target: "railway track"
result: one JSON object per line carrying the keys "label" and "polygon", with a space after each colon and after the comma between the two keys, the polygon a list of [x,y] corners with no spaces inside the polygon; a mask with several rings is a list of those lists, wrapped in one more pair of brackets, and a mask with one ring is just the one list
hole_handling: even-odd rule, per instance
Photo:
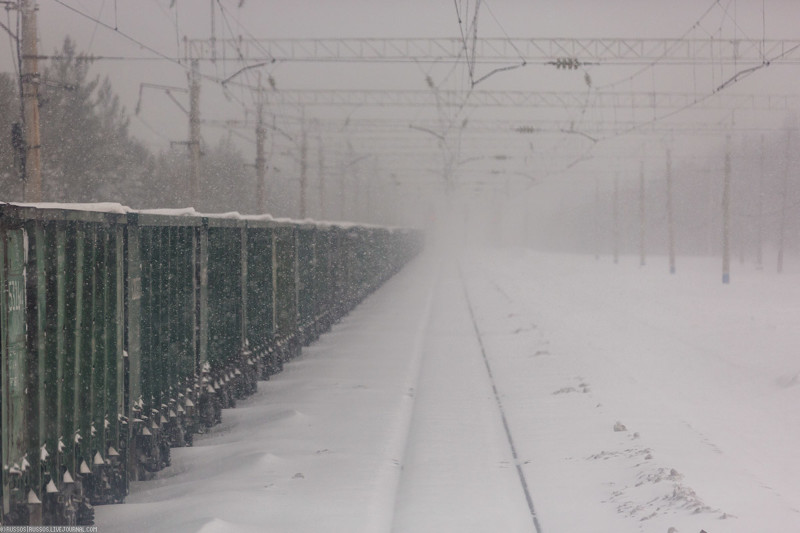
{"label": "railway track", "polygon": [[413,391],[414,403],[408,430],[393,514],[392,531],[396,533],[434,531],[476,531],[542,532],[525,476],[519,463],[511,429],[506,418],[501,398],[472,308],[466,285],[454,266],[438,283],[429,325],[423,342],[418,379]]}
{"label": "railway track", "polygon": [[518,454],[507,418],[500,394],[498,390],[476,318],[467,287],[461,270],[459,268],[459,276],[468,306],[470,317],[481,351],[487,374],[491,382],[495,400],[502,419],[504,431],[513,457],[520,484],[524,494],[536,533],[542,533],[542,529],[540,524],[538,518],[527,481]]}

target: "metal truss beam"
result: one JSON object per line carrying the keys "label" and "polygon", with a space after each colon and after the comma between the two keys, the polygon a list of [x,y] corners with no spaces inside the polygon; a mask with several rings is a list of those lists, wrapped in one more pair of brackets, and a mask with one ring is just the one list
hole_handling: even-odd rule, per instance
{"label": "metal truss beam", "polygon": [[[771,62],[800,63],[800,40],[710,39],[665,39],[657,38],[635,39],[613,38],[480,38],[475,43],[475,61],[493,63],[550,63],[560,59],[576,59],[579,64],[635,64],[655,62],[662,64],[736,64],[740,66],[763,64]],[[247,62],[311,61],[382,62],[434,62],[464,58],[464,42],[458,38],[411,38],[407,39],[367,38],[332,38],[328,39],[234,39],[220,40],[195,39],[188,41],[188,53],[191,58],[202,60],[241,60]]]}
{"label": "metal truss beam", "polygon": [[[461,134],[466,138],[488,134],[493,135],[489,139],[505,134],[523,139],[540,134],[572,134],[590,138],[634,130],[638,133],[679,133],[693,135],[718,135],[722,133],[747,133],[773,131],[775,128],[760,128],[743,125],[739,126],[728,123],[698,122],[662,122],[610,121],[588,120],[578,122],[567,120],[540,120],[535,119],[527,121],[505,121],[501,120],[481,121],[470,121]],[[439,122],[430,120],[410,122],[406,120],[369,120],[359,121],[351,120],[346,130],[348,137],[380,142],[387,139],[422,137],[413,131],[414,127],[424,130],[435,131],[442,126]],[[342,134],[342,121],[325,121],[321,126],[322,131]]]}
{"label": "metal truss beam", "polygon": [[[577,122],[569,120],[495,120],[472,120],[459,132],[464,142],[478,141],[484,144],[494,141],[506,143],[513,139],[526,142],[530,139],[537,139],[543,136],[573,136],[591,141],[598,141],[633,131],[641,135],[654,135],[677,134],[696,137],[718,137],[723,134],[753,134],[774,131],[774,128],[757,127],[733,124],[727,121],[721,123],[717,122],[690,121],[648,122],[625,120],[606,121],[591,119]],[[389,142],[396,146],[399,141],[418,149],[430,147],[430,137],[419,132],[437,132],[443,125],[437,120],[379,119],[351,119],[345,128],[341,119],[313,119],[307,126],[314,135],[320,135],[328,141],[344,136],[363,145],[380,145]],[[208,120],[205,124],[232,129],[255,129],[255,122],[231,120],[222,121]],[[283,138],[278,138],[279,143],[287,139],[291,141],[280,145],[292,147],[297,143],[282,130]],[[299,127],[300,121],[293,125]]]}
{"label": "metal truss beam", "polygon": [[733,109],[771,111],[783,111],[800,107],[800,95],[739,94],[724,92],[709,97],[702,94],[670,92],[585,92],[479,91],[465,92],[418,90],[279,90],[265,93],[265,99],[271,105],[312,106],[449,107],[542,108],[558,109],[566,108],[661,109],[678,109],[692,107],[707,109]]}

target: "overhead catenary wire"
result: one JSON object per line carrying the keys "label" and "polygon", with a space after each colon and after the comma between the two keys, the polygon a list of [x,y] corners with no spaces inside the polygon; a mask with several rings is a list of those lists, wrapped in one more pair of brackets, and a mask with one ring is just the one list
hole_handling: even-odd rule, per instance
{"label": "overhead catenary wire", "polygon": [[[236,60],[241,66],[238,71],[219,82],[223,87],[231,80],[240,73],[244,73],[247,80],[251,79],[249,75],[251,70],[269,65],[275,61],[263,61],[257,64],[249,64],[245,58],[240,46],[234,38],[235,33],[230,22],[230,18],[237,22],[238,27],[252,38],[252,34],[241,22],[238,18],[231,14],[221,1],[217,0],[217,4],[224,22],[235,44]],[[251,99],[255,92],[260,92],[262,88],[252,89],[253,82],[249,80]],[[243,104],[246,115],[248,111],[248,108]],[[274,83],[270,74],[270,84]],[[260,45],[256,46],[266,52]],[[244,93],[240,96],[244,101]],[[225,47],[223,47],[223,53],[225,53]],[[255,97],[252,102],[255,104]]]}
{"label": "overhead catenary wire", "polygon": [[66,3],[64,0],[53,0],[54,2],[75,13],[119,35],[125,39],[164,60],[175,64],[186,70],[186,67],[177,59],[169,56],[137,39],[131,35],[118,29],[87,13]]}
{"label": "overhead catenary wire", "polygon": [[16,28],[16,32],[17,38],[15,39],[16,63],[16,70],[18,85],[17,83],[18,88],[20,111],[20,122],[22,122],[24,117],[23,88],[23,84],[22,71],[23,73],[22,43],[21,34],[22,36],[21,19],[22,17],[21,10],[17,9]]}
{"label": "overhead catenary wire", "polygon": [[161,12],[167,19],[173,27],[175,31],[176,57],[180,58],[181,54],[180,48],[181,46],[180,28],[179,17],[179,7],[178,0],[172,0],[171,4],[169,9],[175,9],[174,19],[165,8],[161,5],[160,0],[153,0],[156,5]]}
{"label": "overhead catenary wire", "polygon": [[[229,65],[231,60],[239,64],[243,64],[244,56],[243,58],[242,50],[237,50],[237,57],[225,58],[219,58],[220,61],[226,61]],[[457,123],[461,122],[459,113],[461,113],[460,109],[459,111],[447,117],[448,119],[448,127],[454,128]],[[731,82],[728,84],[734,84],[740,79],[750,75],[757,70],[764,67],[759,65],[756,69],[755,67],[752,72],[741,72],[736,74],[737,78],[729,80]],[[660,116],[656,116],[655,109],[654,110],[653,121],[648,121],[643,123],[645,128],[648,124],[652,124],[656,120],[660,120],[667,117],[672,115]],[[208,79],[225,86],[224,79],[220,80],[219,76],[204,76],[205,79]],[[472,63],[473,67],[481,61],[481,59],[473,54],[471,58]],[[217,1],[221,11],[226,12],[224,11],[231,12],[223,4],[223,3],[218,0]],[[583,109],[580,114],[582,118],[586,113],[587,108],[590,106],[588,100],[586,105]],[[583,130],[580,126],[581,120],[578,120],[578,127],[573,129],[575,132],[580,132]],[[238,99],[244,108],[245,106],[244,102],[247,100],[243,96]],[[721,90],[727,88],[728,85],[720,84],[717,88]],[[121,33],[118,27],[111,28],[109,25],[108,27],[117,33]],[[441,62],[433,62],[433,61],[429,64],[434,65],[441,64]],[[167,60],[160,56],[159,58],[152,58],[159,60]],[[228,29],[231,29],[231,25],[229,21],[228,23],[227,21]],[[454,69],[455,69],[458,63],[453,61]],[[483,6],[489,8],[488,4],[484,2]],[[464,58],[462,57],[459,61],[463,64]],[[459,2],[455,2],[458,11]],[[473,24],[470,29],[476,28]],[[475,41],[473,40],[472,44],[474,48]],[[573,130],[569,130],[569,133],[572,134]],[[178,64],[180,64],[180,60],[177,60]],[[467,91],[467,97],[470,95]],[[416,61],[416,63],[421,64],[420,62]],[[58,2],[63,4],[65,2]],[[477,3],[480,5],[480,2]],[[231,34],[233,33],[232,29]],[[224,12],[223,15],[224,18]]]}
{"label": "overhead catenary wire", "polygon": [[[237,58],[242,66],[235,75],[242,73],[244,73],[248,83],[252,83],[249,71],[253,68],[259,68],[255,66],[252,67],[248,66],[245,60],[239,44],[238,43],[234,46]],[[220,0],[216,0],[216,5],[219,7],[221,16],[224,24],[223,31],[224,32],[227,27],[232,39],[234,36],[234,32],[228,19],[226,13]],[[223,74],[228,80],[227,72],[224,70],[227,63],[222,63],[223,69]],[[244,89],[242,89],[240,95],[241,100],[244,101],[245,99]],[[212,24],[214,19],[214,1],[212,0]],[[212,42],[216,47],[216,36],[212,34]],[[247,113],[247,109],[245,105],[245,113]],[[223,79],[221,85],[225,84]],[[223,47],[223,54],[225,53]]]}
{"label": "overhead catenary wire", "polygon": [[19,22],[17,18],[17,30],[15,33],[11,28],[12,26],[10,14],[10,5],[6,5],[7,25],[0,24],[9,36],[9,50],[12,50],[12,62],[15,73],[15,78],[20,79],[19,44],[20,44],[19,37]]}
{"label": "overhead catenary wire", "polygon": [[[240,17],[238,17],[234,14],[220,2],[218,2],[219,7],[221,12],[226,19],[226,24],[230,27],[229,18],[235,21],[239,30],[249,37],[251,41],[255,43],[255,47],[260,50],[265,56],[269,55],[266,49],[258,41],[258,40],[250,30],[241,22]],[[270,82],[274,90],[274,84],[272,76],[272,72],[271,71],[269,76]],[[243,54],[239,51],[239,55],[243,61],[244,59]],[[242,1],[237,5],[240,9],[242,6]],[[233,38],[234,33],[232,29],[230,30]]]}
{"label": "overhead catenary wire", "polygon": [[676,109],[639,124],[623,130],[613,135],[605,137],[598,140],[605,140],[625,135],[639,130],[643,127],[654,124],[662,120],[672,117],[698,105],[734,85],[757,71],[770,66],[775,61],[781,57],[787,55],[797,49],[800,45],[797,45],[773,58],[765,59],[762,64],[755,67],[748,68],[738,72],[717,87],[711,92],[701,96],[695,101]]}
{"label": "overhead catenary wire", "polygon": [[[657,64],[670,52],[666,48],[662,56],[662,57],[647,63],[643,68],[624,78],[598,87],[598,89],[604,89],[617,86],[618,85],[626,82],[631,81],[649,69]],[[713,0],[706,10],[687,31],[683,33],[679,39],[674,43],[673,47],[677,47],[680,42],[685,40],[687,36],[695,30],[703,19],[712,11],[719,0]]]}
{"label": "overhead catenary wire", "polygon": [[[96,26],[100,26],[113,32],[128,41],[135,44],[160,59],[168,62],[177,66],[187,73],[189,70],[189,66],[178,59],[173,58],[127,33],[120,30],[116,23],[114,27],[98,18],[67,3],[63,0],[54,0],[56,3],[88,20],[95,22]],[[218,77],[198,73],[201,78],[210,80],[221,85],[228,98],[235,101],[241,105],[243,109],[247,110],[247,104],[241,99],[236,96],[229,93]],[[183,109],[183,107],[172,95],[168,94],[171,99]],[[148,129],[152,129],[147,125]]]}
{"label": "overhead catenary wire", "polygon": [[[443,65],[448,64],[456,66],[463,65],[464,61],[460,56],[432,58],[409,57],[403,58],[360,58],[356,57],[276,58],[271,57],[265,62],[263,56],[244,57],[244,61],[258,61],[274,67],[289,63],[352,64],[394,64]],[[179,56],[166,56],[104,55],[86,54],[87,59],[94,61],[167,61],[172,63],[181,64],[183,59]],[[596,68],[649,65],[653,62],[646,59],[636,60],[626,59],[624,60],[605,60],[601,62],[582,62],[581,65]],[[682,59],[664,60],[659,63],[665,66],[719,66],[719,59]],[[785,49],[770,60],[775,61],[775,57],[781,60],[780,64],[794,66],[800,63],[800,57],[787,57],[799,47],[793,39],[791,47]],[[505,67],[513,67],[518,64],[511,60],[488,58],[478,58],[475,63],[485,65],[503,65],[500,69],[509,70]],[[193,58],[200,63],[216,62],[221,63],[229,62],[242,63],[242,58],[216,58],[197,57]],[[528,60],[525,66],[544,66],[553,65],[553,61],[545,59],[539,60]],[[37,54],[37,60],[59,60],[65,57],[58,54]],[[204,75],[209,80],[220,80],[220,76]],[[760,65],[763,60],[745,62],[751,65]],[[597,85],[599,91],[615,84]],[[739,64],[746,63],[740,60]],[[624,81],[630,81],[627,77]]]}
{"label": "overhead catenary wire", "polygon": [[134,115],[134,118],[139,121],[142,125],[152,133],[164,141],[170,142],[170,139],[163,134],[162,132],[155,128],[146,121],[139,115]]}
{"label": "overhead catenary wire", "polygon": [[[99,24],[96,22],[93,28],[91,36],[88,45],[87,50],[90,51],[92,47]],[[106,4],[106,0],[103,0],[98,13],[96,17],[99,20],[103,13]]]}
{"label": "overhead catenary wire", "polygon": [[473,87],[486,80],[498,73],[522,68],[528,65],[526,58],[522,54],[518,47],[514,43],[500,22],[495,15],[488,3],[484,2],[487,10],[500,28],[509,43],[519,56],[520,62],[517,64],[496,68],[476,80],[473,79],[472,84]]}

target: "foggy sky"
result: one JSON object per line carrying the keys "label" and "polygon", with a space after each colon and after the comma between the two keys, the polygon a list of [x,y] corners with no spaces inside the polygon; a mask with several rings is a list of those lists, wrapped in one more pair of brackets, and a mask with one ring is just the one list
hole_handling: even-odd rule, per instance
{"label": "foggy sky", "polygon": [[[482,1],[478,19],[478,37],[621,37],[796,39],[796,21],[800,20],[800,2],[789,0],[606,0]],[[724,135],[631,135],[593,145],[585,139],[556,133],[529,136],[471,131],[466,127],[458,159],[470,161],[459,167],[460,181],[480,183],[489,175],[505,174],[505,193],[530,194],[526,176],[546,177],[638,175],[639,161],[644,160],[649,175],[661,172],[665,145],[672,145],[676,156],[712,157],[723,143]],[[238,35],[268,38],[380,37],[459,37],[456,4],[467,21],[473,16],[476,2],[441,0],[296,0],[292,1],[244,0],[220,0],[225,12],[215,7],[215,35],[219,39]],[[305,119],[341,124],[341,128],[311,134],[324,139],[327,165],[340,164],[377,153],[372,170],[361,164],[360,173],[377,171],[413,187],[437,189],[443,164],[436,137],[408,128],[408,124],[428,124],[443,117],[433,108],[364,108],[330,109],[306,108]],[[63,3],[92,16],[171,58],[184,57],[182,38],[207,38],[211,36],[210,0],[161,0],[63,0]],[[427,89],[426,75],[442,89],[466,89],[466,71],[463,65],[415,65],[280,63],[257,70],[274,80],[278,89]],[[52,0],[39,0],[40,54],[52,53],[68,34],[77,41],[79,50],[89,54],[153,58],[154,54]],[[478,87],[482,90],[537,91],[584,91],[588,75],[594,88],[623,79],[642,67],[593,65],[573,72],[532,65],[493,76]],[[109,76],[126,109],[135,109],[141,82],[186,87],[185,62],[181,65],[162,60],[95,62],[91,72]],[[188,128],[188,117],[161,92],[145,91],[139,116],[132,119],[131,131],[155,150],[168,149],[170,141],[185,141]],[[672,91],[706,93],[734,70],[711,66],[658,67],[650,69],[614,89],[620,91]],[[614,110],[469,110],[458,116],[477,123],[483,120],[571,120],[578,124],[614,121]],[[277,135],[271,142],[271,160],[286,176],[298,173],[299,109],[271,109],[277,124],[295,138],[292,142]],[[800,92],[795,65],[773,65],[736,84],[729,92],[786,94]],[[689,110],[664,122],[722,123],[773,129],[782,127],[787,117],[743,112],[712,112]],[[253,119],[239,104],[224,97],[219,87],[205,80],[200,98],[203,119]],[[203,139],[208,145],[229,134],[248,158],[253,158],[252,131],[241,130],[234,133],[204,125]],[[358,120],[390,118],[401,126],[387,133],[358,133]],[[224,79],[242,67],[241,62],[231,61],[202,65],[204,75]],[[6,39],[0,40],[2,70],[14,71]],[[648,121],[658,112],[633,111],[633,120]],[[566,171],[566,166],[583,155],[587,160]],[[252,103],[252,97],[241,89],[237,97]],[[540,209],[552,208],[553,201],[541,201]],[[490,71],[490,66],[478,65],[479,75]],[[594,193],[594,182],[582,190]],[[349,118],[354,126],[344,128]]]}

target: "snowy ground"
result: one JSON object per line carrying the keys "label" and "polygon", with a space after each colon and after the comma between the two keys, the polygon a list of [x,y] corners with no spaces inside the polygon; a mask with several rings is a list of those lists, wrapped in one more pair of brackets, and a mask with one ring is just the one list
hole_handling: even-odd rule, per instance
{"label": "snowy ground", "polygon": [[[456,261],[419,260],[407,268],[270,381],[260,383],[258,394],[223,414],[223,425],[196,439],[194,448],[173,450],[173,465],[156,480],[136,484],[126,504],[97,508],[100,531],[304,532],[534,532],[668,532],[800,532],[800,342],[800,274],[737,269],[729,286],[721,285],[719,260],[680,258],[677,275],[669,276],[662,258],[641,269],[636,258],[622,258],[619,265],[585,256],[541,254],[517,249],[473,252]],[[527,484],[534,513],[526,500],[523,483]]]}

